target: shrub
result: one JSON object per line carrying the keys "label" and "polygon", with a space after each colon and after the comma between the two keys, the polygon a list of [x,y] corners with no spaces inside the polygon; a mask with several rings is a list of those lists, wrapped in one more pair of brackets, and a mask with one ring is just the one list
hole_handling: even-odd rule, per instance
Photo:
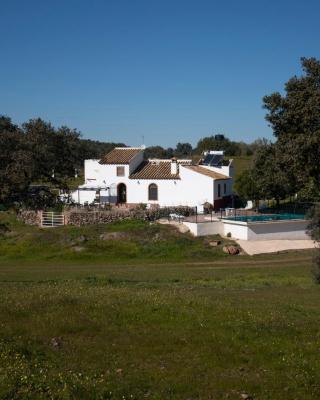
{"label": "shrub", "polygon": [[147,208],[147,204],[143,203],[139,203],[135,208],[135,209],[140,210],[146,210]]}
{"label": "shrub", "polygon": [[314,255],[313,262],[313,266],[312,271],[314,278],[315,282],[319,284],[320,284],[320,248],[317,248],[316,250],[316,254]]}
{"label": "shrub", "polygon": [[313,260],[313,269],[312,271],[316,282],[320,284],[320,204],[317,204],[309,211],[308,216],[311,220],[308,226],[307,231],[310,235],[313,240],[318,243],[317,250],[316,248],[316,253]]}
{"label": "shrub", "polygon": [[0,223],[0,238],[2,235],[3,237],[5,233],[9,232],[9,229],[7,224],[5,223]]}
{"label": "shrub", "polygon": [[0,203],[0,212],[3,211],[7,211],[7,208],[4,204]]}

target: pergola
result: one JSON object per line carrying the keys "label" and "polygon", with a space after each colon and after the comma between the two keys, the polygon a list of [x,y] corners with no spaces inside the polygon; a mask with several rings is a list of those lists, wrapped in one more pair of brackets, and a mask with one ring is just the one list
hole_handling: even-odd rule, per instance
{"label": "pergola", "polygon": [[101,190],[108,190],[111,188],[108,186],[96,186],[92,187],[88,186],[85,186],[81,187],[81,186],[77,188],[78,194],[78,204],[80,204],[80,191],[92,191],[99,192],[99,197],[100,199],[100,194]]}

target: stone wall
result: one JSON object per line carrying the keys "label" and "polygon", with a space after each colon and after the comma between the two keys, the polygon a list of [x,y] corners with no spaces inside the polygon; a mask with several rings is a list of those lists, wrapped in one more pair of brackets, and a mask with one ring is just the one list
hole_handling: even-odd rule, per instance
{"label": "stone wall", "polygon": [[153,221],[167,216],[171,213],[174,213],[185,216],[192,215],[194,209],[187,207],[170,207],[166,208],[162,208],[146,210],[140,209],[114,209],[106,211],[92,211],[80,209],[81,210],[71,210],[65,213],[65,223],[71,225],[80,226],[85,225],[110,223],[116,221],[131,219]]}
{"label": "stone wall", "polygon": [[[145,209],[137,207],[135,208],[121,209],[114,208],[110,210],[98,210],[76,209],[72,209],[64,211],[65,219],[65,224],[80,226],[93,224],[108,223],[130,219],[152,221],[162,218],[168,217],[170,213],[173,213],[185,216],[193,215],[196,209],[182,206],[180,207],[173,207],[159,208]],[[29,225],[41,225],[41,215],[42,211],[26,210],[20,210],[17,216],[18,219]]]}
{"label": "stone wall", "polygon": [[40,225],[41,223],[41,211],[27,210],[20,210],[17,215],[17,219],[23,222],[28,225]]}

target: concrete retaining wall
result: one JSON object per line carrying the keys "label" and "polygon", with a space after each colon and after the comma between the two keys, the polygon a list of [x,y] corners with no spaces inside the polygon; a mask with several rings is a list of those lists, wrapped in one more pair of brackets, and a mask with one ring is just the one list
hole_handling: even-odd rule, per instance
{"label": "concrete retaining wall", "polygon": [[304,220],[293,220],[249,223],[238,221],[231,221],[223,220],[224,230],[224,236],[231,232],[231,237],[235,239],[248,240],[303,240],[310,239],[306,232],[308,221]]}
{"label": "concrete retaining wall", "polygon": [[195,236],[202,236],[218,234],[222,235],[223,233],[223,223],[220,221],[214,221],[212,222],[197,223],[191,222],[183,222],[183,224],[189,228],[190,232],[191,233]]}

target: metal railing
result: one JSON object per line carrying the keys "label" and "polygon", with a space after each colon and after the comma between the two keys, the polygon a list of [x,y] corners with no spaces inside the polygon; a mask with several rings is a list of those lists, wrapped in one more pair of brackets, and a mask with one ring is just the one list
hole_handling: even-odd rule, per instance
{"label": "metal railing", "polygon": [[41,226],[44,227],[56,227],[65,225],[65,218],[64,214],[55,212],[42,212],[41,217]]}

